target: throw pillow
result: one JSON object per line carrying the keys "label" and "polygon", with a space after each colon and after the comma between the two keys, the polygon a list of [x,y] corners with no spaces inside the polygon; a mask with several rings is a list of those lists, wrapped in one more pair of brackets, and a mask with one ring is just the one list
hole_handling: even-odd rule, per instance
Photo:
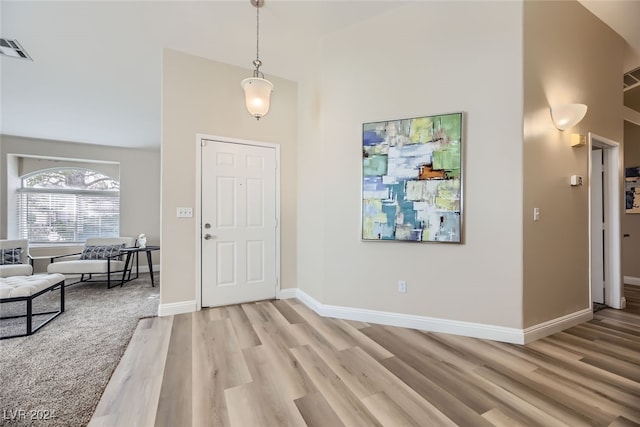
{"label": "throw pillow", "polygon": [[0,265],[21,264],[20,256],[22,252],[22,247],[17,247],[19,248],[0,249]]}
{"label": "throw pillow", "polygon": [[120,249],[124,247],[124,244],[119,244],[117,245],[106,245],[86,246],[83,251],[80,257],[81,260],[105,260],[112,257],[116,256],[120,254]]}

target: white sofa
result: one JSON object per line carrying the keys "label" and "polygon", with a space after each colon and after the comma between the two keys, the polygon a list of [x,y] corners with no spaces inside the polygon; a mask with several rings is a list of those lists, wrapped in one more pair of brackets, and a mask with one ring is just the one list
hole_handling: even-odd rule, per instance
{"label": "white sofa", "polygon": [[0,277],[4,278],[14,276],[30,276],[33,272],[33,267],[29,262],[28,241],[25,239],[16,239],[14,240],[0,240]]}
{"label": "white sofa", "polygon": [[[116,238],[88,238],[82,253],[71,254],[52,258],[52,263],[48,264],[47,271],[49,274],[58,273],[65,275],[80,275],[80,280],[76,283],[88,281],[92,281],[92,275],[106,275],[107,288],[113,287],[112,282],[117,277],[111,277],[115,274],[122,275],[118,278],[120,284],[124,283],[127,271],[128,271],[125,261],[126,255],[120,253],[117,248],[134,247],[136,239],[132,237],[118,237]],[[87,280],[84,276],[88,276]]]}

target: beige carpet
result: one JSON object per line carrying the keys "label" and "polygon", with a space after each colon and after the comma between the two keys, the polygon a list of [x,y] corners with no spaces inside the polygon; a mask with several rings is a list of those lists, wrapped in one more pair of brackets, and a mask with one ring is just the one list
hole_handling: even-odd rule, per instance
{"label": "beige carpet", "polygon": [[[159,280],[156,274],[156,287],[152,288],[148,274],[141,274],[139,279],[127,283],[121,288],[107,289],[105,283],[80,284],[67,287],[65,291],[66,311],[58,317],[31,336],[0,341],[0,426],[85,426],[89,421],[107,383],[119,361],[129,341],[140,318],[156,315],[159,301]],[[39,296],[34,311],[46,309],[53,310],[59,306],[59,291]],[[0,326],[3,335],[17,327],[14,320],[2,320]],[[2,316],[20,310],[18,306],[2,304]]]}

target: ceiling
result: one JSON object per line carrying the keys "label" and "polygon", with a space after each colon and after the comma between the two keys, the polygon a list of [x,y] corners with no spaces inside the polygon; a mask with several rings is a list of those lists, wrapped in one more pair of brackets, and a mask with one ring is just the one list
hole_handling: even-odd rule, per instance
{"label": "ceiling", "polygon": [[[214,1],[16,1],[2,0],[0,4],[1,37],[18,40],[34,62],[0,56],[1,129],[3,134],[127,147],[158,147],[160,143],[161,61],[162,49],[166,47],[250,69],[255,55],[255,11],[246,0]],[[260,51],[264,73],[296,80],[300,78],[306,58],[314,54],[317,41],[322,36],[389,10],[407,5],[406,1],[356,1],[269,0],[261,10]],[[640,65],[640,1],[602,1],[580,0],[584,5],[629,41],[630,49],[625,64],[630,70]]]}

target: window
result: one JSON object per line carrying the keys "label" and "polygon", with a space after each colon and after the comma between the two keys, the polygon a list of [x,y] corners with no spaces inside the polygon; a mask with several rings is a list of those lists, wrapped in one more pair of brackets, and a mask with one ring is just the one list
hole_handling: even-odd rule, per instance
{"label": "window", "polygon": [[78,168],[60,168],[43,170],[23,176],[21,180],[21,187],[18,191],[18,229],[20,238],[26,238],[32,243],[47,242],[84,242],[87,237],[119,237],[120,198],[119,181],[93,170]]}

